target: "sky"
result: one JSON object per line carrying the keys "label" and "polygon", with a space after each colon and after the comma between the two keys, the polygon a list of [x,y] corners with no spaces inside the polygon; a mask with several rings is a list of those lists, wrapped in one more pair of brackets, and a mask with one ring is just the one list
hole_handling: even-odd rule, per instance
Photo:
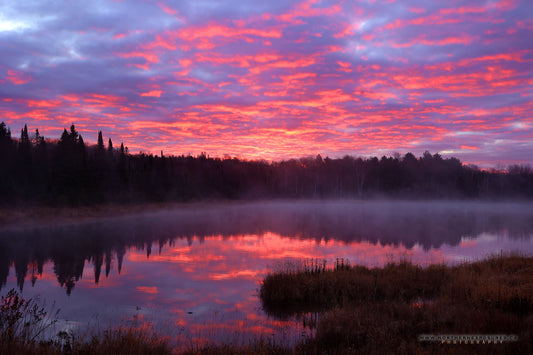
{"label": "sky", "polygon": [[427,150],[487,168],[513,164],[533,164],[533,0],[433,1],[419,0],[282,0],[274,1],[236,0],[159,0],[23,1],[3,0],[0,4],[0,119],[6,122],[17,138],[25,123],[31,132],[37,128],[46,138],[57,138],[74,123],[86,142],[94,145],[99,130],[117,146],[122,140],[132,153],[201,154],[219,157],[227,155],[250,159],[277,160],[317,155],[336,157],[347,155],[369,157],[411,152],[418,156]]}

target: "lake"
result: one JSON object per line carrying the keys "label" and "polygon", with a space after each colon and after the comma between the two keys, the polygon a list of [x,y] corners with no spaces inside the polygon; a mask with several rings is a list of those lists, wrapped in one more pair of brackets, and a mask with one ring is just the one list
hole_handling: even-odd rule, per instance
{"label": "lake", "polygon": [[263,276],[270,270],[282,268],[305,259],[326,260],[329,266],[338,258],[373,267],[404,260],[423,265],[434,263],[450,264],[480,259],[492,254],[515,252],[525,255],[533,255],[533,203],[364,201],[311,201],[275,202],[193,204],[176,208],[115,217],[34,225],[3,226],[0,230],[0,294],[5,295],[12,287],[21,290],[24,297],[38,297],[60,309],[60,327],[83,332],[91,332],[122,325],[152,329],[175,340],[181,346],[195,346],[211,341],[239,343],[260,336],[290,343],[310,334],[308,315],[280,318],[264,313],[258,297],[258,290]]}

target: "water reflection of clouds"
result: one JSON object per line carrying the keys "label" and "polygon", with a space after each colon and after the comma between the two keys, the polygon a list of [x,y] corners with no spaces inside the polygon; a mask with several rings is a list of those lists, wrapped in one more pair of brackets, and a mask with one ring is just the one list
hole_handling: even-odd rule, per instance
{"label": "water reflection of clouds", "polygon": [[[227,216],[216,208],[170,211],[134,217],[124,217],[86,224],[73,224],[69,227],[48,227],[38,230],[11,231],[0,237],[1,250],[8,264],[4,268],[6,284],[1,293],[24,283],[23,294],[30,297],[37,294],[48,300],[55,300],[62,310],[61,316],[79,324],[98,323],[102,326],[133,320],[140,324],[153,324],[155,329],[173,337],[201,343],[207,339],[230,340],[260,335],[297,336],[303,329],[298,321],[269,318],[260,308],[257,293],[262,276],[278,263],[305,258],[327,260],[330,265],[338,258],[348,259],[352,263],[376,266],[395,261],[406,260],[425,265],[432,263],[452,263],[479,258],[501,250],[533,254],[533,214],[527,209],[509,217],[513,209],[506,204],[503,213],[499,205],[496,213],[485,206],[426,205],[422,203],[393,203],[383,208],[382,204],[371,202],[367,204],[326,203],[324,210],[319,203],[287,205],[277,203],[260,205],[234,205]],[[71,296],[67,296],[59,284],[66,288],[65,280],[72,283]],[[29,287],[33,277],[35,287]]]}
{"label": "water reflection of clouds", "polygon": [[[117,271],[114,258],[109,276],[100,278],[98,285],[94,283],[94,266],[87,260],[82,277],[78,282],[70,304],[66,308],[67,315],[81,317],[87,323],[97,310],[105,311],[108,319],[100,317],[100,322],[112,324],[118,319],[134,319],[139,323],[156,323],[155,329],[173,333],[179,328],[179,337],[199,345],[210,340],[245,339],[257,335],[272,335],[287,326],[294,335],[303,329],[297,321],[281,321],[269,318],[258,308],[257,289],[261,278],[274,263],[295,259],[305,258],[324,259],[331,263],[338,257],[349,259],[353,263],[378,266],[388,262],[406,259],[421,264],[436,262],[452,263],[458,259],[470,259],[489,252],[497,252],[501,247],[510,250],[517,246],[525,252],[533,252],[533,245],[524,240],[513,240],[506,236],[496,238],[490,234],[484,234],[475,239],[464,237],[459,245],[451,246],[446,244],[438,248],[427,249],[420,245],[415,245],[409,249],[402,245],[365,242],[321,241],[305,240],[283,237],[272,232],[261,235],[248,235],[225,238],[218,236],[204,238],[202,242],[198,241],[175,240],[172,247],[162,247],[160,253],[147,256],[145,250],[134,248],[127,249],[121,274]],[[54,297],[48,292],[59,289],[49,262],[30,293],[40,293],[45,298]],[[15,284],[16,278],[10,277],[7,284]],[[152,249],[157,250],[157,243],[153,243]]]}

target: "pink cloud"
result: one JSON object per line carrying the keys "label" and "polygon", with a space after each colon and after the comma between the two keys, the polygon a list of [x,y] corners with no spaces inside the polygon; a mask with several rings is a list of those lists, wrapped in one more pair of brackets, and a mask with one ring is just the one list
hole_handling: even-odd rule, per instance
{"label": "pink cloud", "polygon": [[[0,69],[5,73],[0,82],[4,87],[0,113],[16,131],[26,123],[37,126],[41,122],[47,122],[40,130],[52,137],[59,136],[63,127],[75,122],[88,142],[95,139],[95,128],[102,124],[113,125],[113,134],[122,138],[132,151],[156,152],[161,149],[170,154],[196,154],[202,151],[221,156],[227,154],[250,158],[280,159],[319,153],[332,156],[385,154],[391,151],[455,150],[473,156],[493,158],[496,147],[510,156],[522,147],[531,148],[532,47],[527,39],[533,23],[527,16],[532,7],[527,1],[461,1],[451,6],[447,3],[384,2],[298,1],[265,4],[252,10],[244,6],[228,11],[224,2],[187,4],[163,2],[152,4],[133,0],[127,8],[125,2],[116,5],[123,16],[82,21],[71,30],[59,33],[54,27],[42,28],[42,42],[50,51],[27,45],[28,37],[12,32],[8,41],[0,41],[7,53],[0,58]],[[476,131],[484,134],[473,143],[466,134]],[[519,161],[532,160],[523,153]],[[12,70],[26,64],[27,70]],[[55,40],[64,35],[65,43]],[[461,146],[478,148],[460,150]]]}
{"label": "pink cloud", "polygon": [[172,15],[176,15],[178,12],[178,11],[171,8],[166,5],[167,4],[161,3],[157,3],[158,6],[165,12]]}
{"label": "pink cloud", "polygon": [[16,85],[22,85],[27,83],[31,81],[32,80],[31,76],[23,72],[9,69],[7,71],[7,75],[6,79],[12,83]]}
{"label": "pink cloud", "polygon": [[160,97],[163,91],[159,90],[153,90],[148,92],[142,93],[141,92],[140,96],[145,97]]}

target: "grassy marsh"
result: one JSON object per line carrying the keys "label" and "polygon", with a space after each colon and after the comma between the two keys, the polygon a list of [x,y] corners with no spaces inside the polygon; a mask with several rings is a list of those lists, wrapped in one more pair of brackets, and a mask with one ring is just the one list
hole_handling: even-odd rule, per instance
{"label": "grassy marsh", "polygon": [[[313,311],[319,313],[315,337],[300,345],[303,353],[423,353],[427,352],[446,353],[533,353],[533,258],[511,255],[499,255],[483,260],[454,266],[434,265],[423,267],[406,262],[392,263],[380,268],[369,268],[361,266],[352,266],[340,260],[331,268],[327,268],[324,262],[313,261],[267,274],[259,292],[265,311],[279,315]],[[499,344],[460,344],[420,343],[417,336],[422,334],[516,334],[520,338],[518,342]]]}

